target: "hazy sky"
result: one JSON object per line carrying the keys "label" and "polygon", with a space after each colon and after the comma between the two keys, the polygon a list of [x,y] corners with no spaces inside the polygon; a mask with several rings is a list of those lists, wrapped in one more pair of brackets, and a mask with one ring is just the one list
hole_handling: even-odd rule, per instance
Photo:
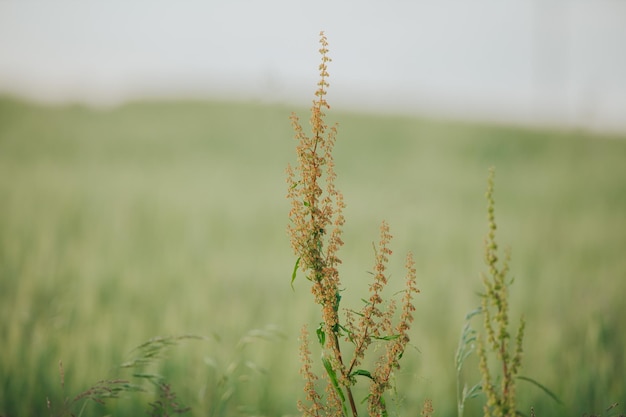
{"label": "hazy sky", "polygon": [[343,107],[525,121],[556,121],[564,123],[626,129],[626,2],[619,0],[534,0],[475,0],[389,1],[385,2],[268,0],[264,1],[118,1],[48,1],[0,0],[0,91],[46,100],[77,100],[108,104],[139,96],[212,96],[284,102],[310,102],[317,78],[319,30],[326,30],[332,56],[329,101]]}

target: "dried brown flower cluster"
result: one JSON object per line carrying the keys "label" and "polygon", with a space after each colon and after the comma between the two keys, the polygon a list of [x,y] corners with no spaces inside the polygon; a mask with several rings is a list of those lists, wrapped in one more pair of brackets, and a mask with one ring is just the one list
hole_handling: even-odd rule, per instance
{"label": "dried brown flower cluster", "polygon": [[[342,194],[335,188],[334,162],[332,153],[337,132],[336,126],[328,127],[324,120],[324,109],[330,108],[325,98],[328,86],[328,43],[323,31],[320,36],[320,79],[311,111],[311,136],[306,134],[297,116],[292,114],[291,119],[298,144],[296,148],[298,165],[287,168],[288,196],[291,202],[289,232],[292,247],[297,257],[291,283],[300,269],[310,282],[315,302],[320,305],[322,322],[316,333],[323,351],[322,362],[326,372],[327,386],[324,396],[316,391],[317,376],[313,372],[307,329],[303,328],[301,351],[302,367],[301,372],[306,381],[305,390],[309,405],[299,402],[299,408],[305,416],[348,416],[348,406],[353,417],[358,415],[352,388],[356,385],[357,377],[363,377],[371,383],[367,399],[369,415],[374,416],[387,415],[383,393],[390,388],[393,371],[399,368],[399,361],[409,341],[408,334],[413,317],[413,296],[419,292],[415,284],[415,271],[413,257],[409,254],[406,261],[407,279],[399,317],[395,326],[396,305],[393,299],[386,304],[381,293],[387,283],[386,266],[391,252],[389,245],[392,236],[386,223],[382,222],[380,242],[375,250],[374,280],[370,286],[370,296],[361,311],[346,311],[345,324],[340,321],[340,283],[338,267],[341,261],[337,254],[343,243],[341,236],[345,220],[342,212],[345,207]],[[359,369],[372,342],[384,342],[385,348],[372,371]],[[345,360],[340,349],[340,339],[353,344],[352,360]]]}

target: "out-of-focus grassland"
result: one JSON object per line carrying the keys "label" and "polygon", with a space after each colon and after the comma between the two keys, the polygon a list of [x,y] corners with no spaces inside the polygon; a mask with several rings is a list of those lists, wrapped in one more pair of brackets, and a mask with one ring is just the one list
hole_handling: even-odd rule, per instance
{"label": "out-of-focus grassland", "polygon": [[[288,209],[284,168],[294,157],[295,143],[288,119],[290,108],[252,104],[193,102],[136,103],[108,110],[91,110],[80,106],[42,107],[3,98],[0,107],[0,416],[47,416],[46,398],[57,404],[99,380],[125,375],[114,366],[123,362],[132,348],[154,336],[190,333],[209,336],[208,341],[188,341],[173,349],[161,369],[182,401],[194,407],[193,415],[233,415],[237,403],[267,415],[296,414],[295,401],[302,394],[297,351],[299,328],[305,322],[315,325],[315,309],[306,281],[298,279],[293,292],[289,283],[294,260],[285,231]],[[538,416],[591,414],[626,398],[626,302],[626,140],[581,132],[548,131],[332,112],[329,118],[340,122],[336,153],[337,183],[347,202],[342,274],[346,289],[343,301],[356,303],[366,295],[378,226],[386,218],[395,237],[392,279],[402,286],[404,253],[415,252],[420,294],[411,350],[405,356],[399,380],[400,393],[405,395],[403,415],[416,415],[424,398],[432,398],[439,415],[455,415],[454,352],[465,314],[479,304],[484,236],[487,230],[484,194],[488,168],[496,166],[496,212],[500,243],[512,247],[512,321],[524,313],[527,323],[523,372],[551,388],[565,403],[559,407],[533,386],[520,381],[518,404],[527,411],[533,405]],[[130,395],[105,408],[90,404],[83,415],[142,415],[151,397],[147,395]],[[234,348],[245,332],[272,325],[284,335]],[[58,360],[65,368],[65,392],[60,388]],[[465,415],[480,415],[480,401],[475,400]]]}

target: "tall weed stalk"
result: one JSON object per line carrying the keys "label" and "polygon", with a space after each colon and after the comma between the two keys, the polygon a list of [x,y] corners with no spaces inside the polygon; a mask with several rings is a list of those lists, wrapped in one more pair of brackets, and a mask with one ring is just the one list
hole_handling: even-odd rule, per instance
{"label": "tall weed stalk", "polygon": [[[297,166],[287,166],[288,198],[291,202],[288,230],[292,247],[297,258],[292,275],[292,285],[298,271],[302,272],[310,283],[314,302],[320,306],[321,322],[315,333],[322,351],[321,361],[325,371],[326,387],[324,394],[318,392],[318,376],[313,372],[308,330],[303,327],[301,341],[302,374],[305,379],[306,404],[300,401],[297,405],[304,416],[355,416],[359,414],[354,389],[358,379],[369,383],[369,393],[365,399],[370,416],[386,416],[388,413],[384,393],[392,387],[392,378],[407,345],[414,311],[413,298],[418,293],[413,256],[409,253],[406,259],[406,285],[400,304],[399,316],[395,322],[397,306],[395,299],[384,301],[382,292],[388,282],[387,263],[392,252],[389,246],[392,237],[387,222],[381,223],[379,245],[375,246],[374,277],[369,289],[370,294],[359,311],[341,310],[342,290],[338,267],[341,262],[338,252],[343,243],[341,236],[345,220],[343,214],[344,205],[343,196],[335,186],[336,175],[332,153],[337,133],[337,125],[327,126],[324,110],[331,108],[325,98],[328,86],[328,42],[322,31],[320,37],[321,62],[318,69],[320,77],[310,116],[311,134],[306,134],[297,116],[292,114],[291,119],[296,141]],[[386,346],[375,362],[374,369],[364,369],[363,362],[375,341]],[[347,357],[342,349],[342,343],[351,344],[351,356]]]}
{"label": "tall weed stalk", "polygon": [[[521,318],[514,340],[509,330],[509,312],[508,291],[512,280],[508,279],[510,251],[506,251],[504,259],[500,262],[496,240],[495,202],[493,197],[495,169],[491,168],[489,176],[486,196],[488,204],[488,219],[489,231],[485,240],[485,262],[489,271],[481,275],[485,291],[482,295],[481,310],[483,318],[483,327],[486,334],[477,338],[477,349],[480,362],[479,367],[482,379],[481,387],[486,396],[486,402],[484,406],[484,417],[514,417],[516,413],[516,378],[521,366],[525,320]],[[490,367],[488,358],[487,349],[494,353],[498,365],[495,370]]]}

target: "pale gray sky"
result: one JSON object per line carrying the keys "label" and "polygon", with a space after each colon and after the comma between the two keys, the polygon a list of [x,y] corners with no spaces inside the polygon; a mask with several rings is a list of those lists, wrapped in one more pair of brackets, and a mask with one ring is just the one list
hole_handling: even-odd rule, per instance
{"label": "pale gray sky", "polygon": [[323,1],[309,2],[293,0],[229,1],[56,0],[52,1],[0,0],[0,91],[48,101],[73,100],[109,104],[144,96],[175,96],[220,97],[282,102],[310,103],[317,79],[317,33],[323,29],[328,35],[332,57],[329,100],[339,107],[391,112],[422,113],[456,117],[556,123],[626,131],[626,2],[619,0],[509,0],[474,0],[470,2],[447,0],[371,2],[367,1]]}

